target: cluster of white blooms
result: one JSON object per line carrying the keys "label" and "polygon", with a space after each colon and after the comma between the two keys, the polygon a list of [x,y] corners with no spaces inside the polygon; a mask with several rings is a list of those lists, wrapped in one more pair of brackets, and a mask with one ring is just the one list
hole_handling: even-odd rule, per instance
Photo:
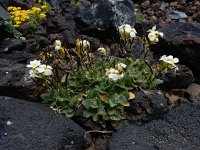
{"label": "cluster of white blooms", "polygon": [[122,25],[118,28],[119,30],[120,35],[123,40],[128,40],[128,39],[136,37],[136,33],[137,33],[134,27],[133,29],[129,24],[125,24],[123,25]]}
{"label": "cluster of white blooms", "polygon": [[90,45],[89,41],[85,40],[77,39],[76,42],[76,49],[78,54],[88,52],[90,49]]}
{"label": "cluster of white blooms", "polygon": [[126,68],[126,65],[122,63],[120,63],[115,66],[116,68],[117,69],[114,68],[106,69],[106,75],[108,78],[114,80],[112,81],[116,81],[124,77],[124,75],[122,71],[124,71],[122,70]]}
{"label": "cluster of white blooms", "polygon": [[55,40],[53,45],[56,51],[57,49],[57,51],[60,50],[62,47],[62,42],[59,40]]}
{"label": "cluster of white blooms", "polygon": [[44,76],[51,76],[53,72],[52,71],[52,67],[48,65],[43,64],[42,65],[40,60],[39,60],[34,60],[29,62],[31,63],[26,66],[29,68],[31,68],[31,70],[29,70],[29,75],[33,78],[42,78]]}
{"label": "cluster of white blooms", "polygon": [[153,27],[153,28],[147,31],[148,33],[149,31],[148,36],[148,38],[151,44],[154,44],[158,42],[159,41],[159,37],[163,37],[163,33],[158,31],[156,31],[156,26]]}
{"label": "cluster of white blooms", "polygon": [[180,62],[179,61],[179,59],[175,57],[174,57],[171,55],[168,56],[164,55],[159,59],[159,60],[164,62],[168,64],[174,68],[177,69],[179,68],[176,66],[176,63]]}

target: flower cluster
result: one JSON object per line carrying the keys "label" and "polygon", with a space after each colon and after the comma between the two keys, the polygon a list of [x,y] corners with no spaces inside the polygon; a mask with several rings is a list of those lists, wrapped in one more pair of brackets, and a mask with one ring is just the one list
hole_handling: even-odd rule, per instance
{"label": "flower cluster", "polygon": [[62,47],[62,42],[59,40],[55,40],[53,44],[54,48],[59,55],[64,58],[65,56],[65,49],[66,48]]}
{"label": "flower cluster", "polygon": [[150,44],[154,44],[158,42],[159,41],[159,37],[163,37],[163,33],[156,30],[156,26],[153,27],[153,28],[147,31],[148,33],[149,31],[148,36],[148,38],[150,42]]}
{"label": "flower cluster", "polygon": [[124,77],[124,75],[122,71],[124,71],[122,70],[126,68],[126,65],[122,63],[120,63],[115,66],[116,68],[117,69],[114,68],[106,69],[106,75],[108,78],[114,80],[112,81],[116,81]]}
{"label": "flower cluster", "polygon": [[90,49],[90,45],[89,41],[85,40],[77,39],[76,42],[76,50],[78,54],[88,53]]}
{"label": "flower cluster", "polygon": [[176,64],[177,63],[179,62],[179,59],[175,57],[174,57],[171,55],[168,56],[164,55],[158,60],[162,61],[162,65],[161,63],[163,69],[161,70],[166,70],[167,68],[172,69],[178,70],[178,68]]}
{"label": "flower cluster", "polygon": [[10,12],[8,13],[10,13],[13,26],[17,28],[18,27],[22,24],[29,21],[33,16],[37,16],[38,19],[41,20],[45,18],[46,16],[45,12],[46,13],[49,9],[48,6],[45,2],[45,4],[40,7],[41,8],[37,7],[32,7],[32,9],[24,10],[21,9],[21,7],[15,7],[11,6],[6,9]]}
{"label": "flower cluster", "polygon": [[52,67],[48,65],[44,64],[43,63],[42,65],[40,60],[34,60],[29,62],[31,63],[26,66],[29,68],[31,68],[31,70],[29,70],[29,75],[33,78],[42,78],[46,76],[51,76],[53,74],[52,69]]}
{"label": "flower cluster", "polygon": [[55,40],[53,45],[56,51],[57,49],[57,51],[62,48],[62,42],[59,40]]}
{"label": "flower cluster", "polygon": [[118,28],[119,30],[120,35],[122,40],[126,41],[126,40],[136,37],[136,33],[137,33],[134,27],[133,29],[129,24],[125,24],[123,25],[122,25]]}

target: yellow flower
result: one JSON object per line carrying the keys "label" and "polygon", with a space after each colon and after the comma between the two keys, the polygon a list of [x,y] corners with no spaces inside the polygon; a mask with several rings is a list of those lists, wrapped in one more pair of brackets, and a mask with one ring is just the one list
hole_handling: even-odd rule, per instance
{"label": "yellow flower", "polygon": [[41,9],[36,7],[32,7],[32,11],[33,13],[37,13],[41,12]]}
{"label": "yellow flower", "polygon": [[47,9],[49,7],[47,5],[43,5],[42,4],[41,9]]}
{"label": "yellow flower", "polygon": [[15,21],[19,21],[21,19],[19,17],[15,17],[14,20]]}
{"label": "yellow flower", "polygon": [[16,28],[18,28],[20,26],[18,25],[12,25]]}
{"label": "yellow flower", "polygon": [[23,22],[19,21],[16,21],[15,24],[17,25],[19,25]]}
{"label": "yellow flower", "polygon": [[41,3],[41,0],[34,0],[34,2],[39,3]]}
{"label": "yellow flower", "polygon": [[47,16],[43,13],[40,14],[40,19],[42,19],[46,17]]}
{"label": "yellow flower", "polygon": [[13,7],[11,6],[7,8],[8,11],[12,11],[13,9]]}

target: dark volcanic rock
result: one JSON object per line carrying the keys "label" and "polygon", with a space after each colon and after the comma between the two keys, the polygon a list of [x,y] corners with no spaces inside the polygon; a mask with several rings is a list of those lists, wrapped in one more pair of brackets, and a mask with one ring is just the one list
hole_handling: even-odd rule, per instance
{"label": "dark volcanic rock", "polygon": [[2,25],[2,22],[10,18],[10,16],[8,12],[0,5],[0,13],[1,11],[0,16],[0,25]]}
{"label": "dark volcanic rock", "polygon": [[139,126],[130,124],[122,128],[118,132],[114,133],[110,140],[109,145],[109,149],[112,150],[160,150],[158,149],[165,150],[170,150],[174,149],[181,150],[200,150],[200,144],[199,142],[200,138],[200,132],[199,128],[200,124],[200,102],[194,103],[186,104],[176,108],[169,113],[161,120],[155,120],[146,124]]}
{"label": "dark volcanic rock", "polygon": [[91,35],[93,35],[100,38],[109,38],[113,36],[113,35],[116,36],[116,27],[118,27],[123,24],[128,24],[133,25],[135,21],[134,11],[134,6],[132,2],[128,0],[95,0],[91,5],[87,5],[80,7],[80,10],[75,19],[80,30],[86,34]]}
{"label": "dark volcanic rock", "polygon": [[29,1],[31,0],[1,0],[0,3],[1,5],[2,3],[2,5],[5,9],[10,6],[22,7],[20,8],[24,9],[28,9],[32,8],[32,2]]}
{"label": "dark volcanic rock", "polygon": [[0,114],[2,125],[0,135],[0,149],[3,150],[49,150],[74,149],[81,150],[83,145],[84,135],[84,130],[79,126],[71,120],[56,114],[47,106],[43,104],[29,102],[12,98],[6,97],[0,97]]}
{"label": "dark volcanic rock", "polygon": [[184,65],[178,65],[179,70],[176,71],[176,73],[173,71],[175,70],[173,70],[169,72],[164,75],[163,74],[164,86],[165,90],[168,89],[179,89],[188,87],[188,85],[192,83],[193,81],[194,83],[194,77],[192,72],[189,68]]}
{"label": "dark volcanic rock", "polygon": [[10,53],[14,50],[20,50],[24,47],[23,43],[21,39],[9,38],[7,38],[3,40],[0,44],[0,54],[2,52],[6,53]]}
{"label": "dark volcanic rock", "polygon": [[136,97],[135,96],[135,100],[132,101],[134,102],[130,102],[131,106],[126,108],[125,111],[126,112],[127,112],[126,116],[127,118],[130,122],[139,121],[148,121],[157,118],[161,117],[164,113],[168,112],[169,108],[168,110],[167,100],[164,96],[163,92],[158,90],[152,90],[146,91],[142,90],[144,91],[136,91],[134,92]]}
{"label": "dark volcanic rock", "polygon": [[172,24],[163,25],[160,30],[160,31],[164,33],[164,36],[162,41],[161,39],[158,45],[158,50],[167,53],[177,56],[180,59],[181,63],[185,64],[186,65],[195,72],[200,72],[200,49],[199,51],[200,43],[200,24],[196,23],[170,23]]}
{"label": "dark volcanic rock", "polygon": [[[20,98],[24,98],[35,99],[38,95],[40,90],[42,90],[39,87],[35,86],[34,82],[31,79],[28,73],[28,71],[25,64],[19,63],[15,63],[17,62],[7,59],[5,59],[1,58],[0,61],[0,95],[6,96],[10,96]],[[25,60],[22,58],[17,58],[20,60]]]}

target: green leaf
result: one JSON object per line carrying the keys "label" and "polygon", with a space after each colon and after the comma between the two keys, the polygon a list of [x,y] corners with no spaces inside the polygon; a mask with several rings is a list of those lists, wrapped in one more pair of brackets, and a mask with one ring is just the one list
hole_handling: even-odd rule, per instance
{"label": "green leaf", "polygon": [[96,113],[92,116],[93,120],[94,121],[96,121],[94,122],[98,121],[98,114]]}
{"label": "green leaf", "polygon": [[163,82],[163,80],[159,79],[154,79],[154,84],[157,85],[164,83]]}
{"label": "green leaf", "polygon": [[100,100],[97,98],[93,99],[91,99],[90,103],[90,107],[93,108],[98,108],[100,105]]}
{"label": "green leaf", "polygon": [[23,35],[17,30],[8,22],[6,22],[4,26],[4,30],[12,34],[13,34],[14,37],[18,39],[19,38]]}
{"label": "green leaf", "polygon": [[83,117],[88,118],[91,116],[92,116],[90,112],[88,110],[84,110],[83,113]]}

